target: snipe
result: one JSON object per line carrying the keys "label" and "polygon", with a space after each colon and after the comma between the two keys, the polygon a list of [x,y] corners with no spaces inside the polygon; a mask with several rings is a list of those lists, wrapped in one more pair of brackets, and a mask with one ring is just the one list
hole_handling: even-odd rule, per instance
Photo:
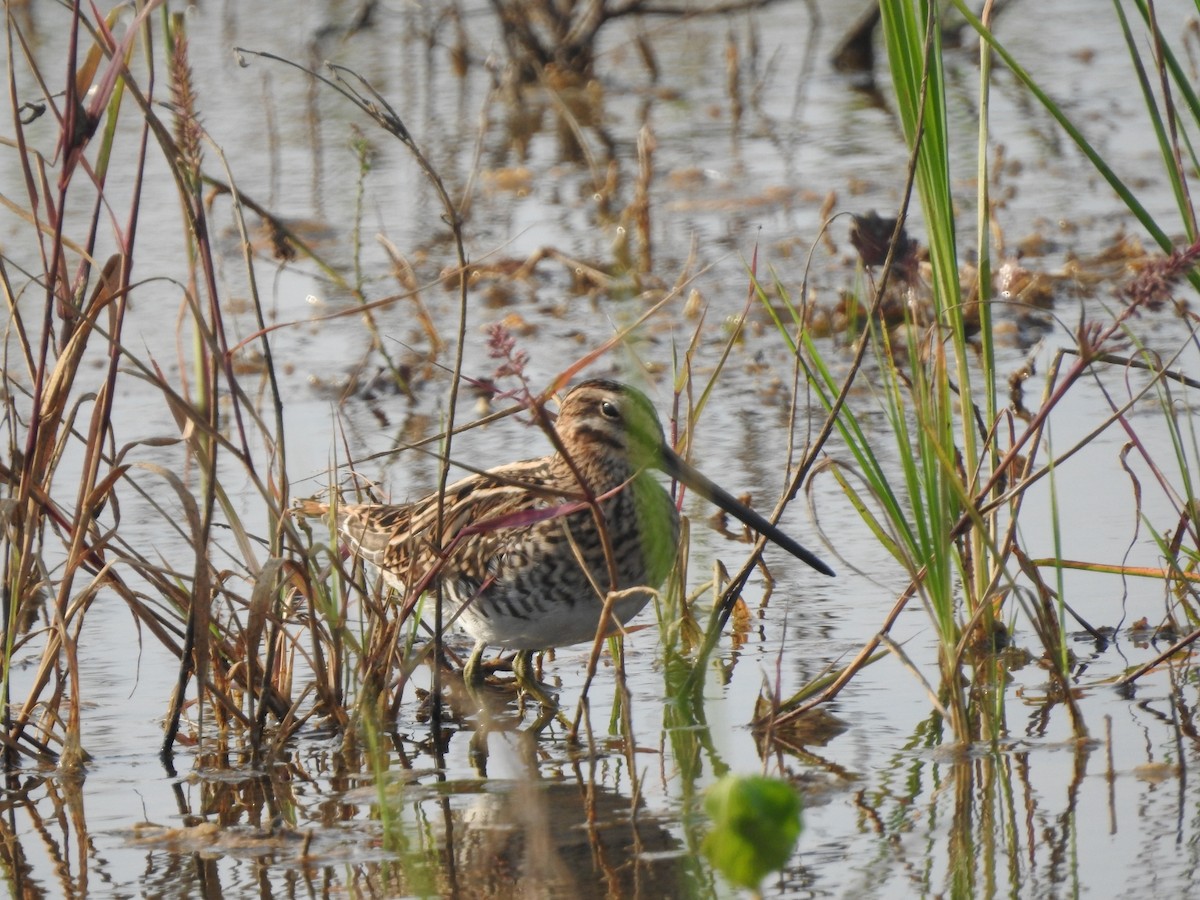
{"label": "snipe", "polygon": [[[490,645],[518,651],[518,678],[525,679],[530,652],[594,639],[609,589],[624,592],[612,603],[609,633],[634,617],[668,576],[677,552],[679,516],[670,496],[648,471],[654,467],[677,479],[826,576],[834,573],[824,562],[683,461],[667,443],[653,405],[639,390],[613,381],[592,379],[571,390],[563,400],[554,426],[562,452],[493,468],[446,487],[439,558],[432,539],[438,516],[437,494],[399,505],[362,504],[337,506],[338,528],[354,552],[379,569],[388,583],[403,594],[433,573],[443,586],[446,622],[453,618],[478,642],[463,674],[470,683],[476,681],[483,649]],[[301,509],[305,515],[324,515],[329,507],[309,501]]]}

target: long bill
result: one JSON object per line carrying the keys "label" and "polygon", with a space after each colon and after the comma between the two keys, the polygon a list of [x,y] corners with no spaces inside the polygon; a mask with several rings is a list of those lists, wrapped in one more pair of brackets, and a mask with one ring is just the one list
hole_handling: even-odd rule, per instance
{"label": "long bill", "polygon": [[745,505],[691,466],[669,448],[663,447],[662,452],[662,471],[691,488],[702,496],[813,568],[825,575],[834,576],[834,571],[825,563],[758,513]]}

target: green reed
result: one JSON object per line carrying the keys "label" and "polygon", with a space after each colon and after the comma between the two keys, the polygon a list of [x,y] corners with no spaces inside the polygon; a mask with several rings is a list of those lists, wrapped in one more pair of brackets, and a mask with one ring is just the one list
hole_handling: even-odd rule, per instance
{"label": "green reed", "polygon": [[[1131,322],[1143,312],[1153,313],[1170,304],[1173,286],[1183,279],[1200,288],[1196,216],[1187,177],[1197,166],[1194,135],[1200,124],[1200,100],[1171,43],[1179,41],[1176,30],[1160,26],[1155,7],[1144,0],[1113,1],[1113,13],[1121,27],[1129,53],[1131,72],[1141,89],[1146,120],[1157,140],[1163,174],[1173,191],[1181,227],[1190,246],[1177,249],[1165,226],[1153,219],[1131,189],[1116,173],[1056,101],[1007,50],[985,22],[978,19],[958,0],[953,3],[981,37],[981,45],[1000,59],[1067,134],[1148,233],[1168,255],[1149,264],[1117,294],[1125,306],[1112,311],[1110,325],[1079,326],[1078,355],[1099,365],[1134,366],[1153,374],[1148,383],[1138,386],[1125,400],[1117,400],[1095,371],[1112,411],[1094,434],[1113,423],[1122,428],[1180,516],[1178,533],[1172,542],[1159,542],[1167,573],[1189,574],[1194,565],[1200,533],[1195,526],[1192,503],[1196,455],[1194,442],[1182,436],[1193,429],[1190,407],[1173,403],[1172,380],[1187,387],[1196,385],[1173,369],[1173,363],[1195,337],[1195,318],[1178,309],[1194,332],[1168,360],[1144,347]],[[1163,415],[1153,428],[1163,428],[1173,450],[1173,476],[1167,476],[1125,413],[1149,390],[1158,396]],[[1125,8],[1132,7],[1145,30],[1138,34]],[[1133,482],[1138,518],[1142,518],[1139,484]],[[1071,384],[1080,365],[1069,367],[1064,384]],[[1125,341],[1138,351],[1133,357],[1123,353]],[[1061,598],[1062,584],[1060,566],[1058,590]],[[1065,460],[1075,448],[1058,456]],[[1153,523],[1145,523],[1157,535]]]}
{"label": "green reed", "polygon": [[[1159,141],[1165,171],[1179,202],[1181,217],[1190,240],[1195,240],[1195,213],[1187,189],[1183,160],[1185,155],[1195,164],[1191,141],[1186,139],[1181,131],[1185,124],[1174,96],[1184,98],[1184,109],[1190,114],[1193,124],[1200,123],[1200,101],[1169,43],[1153,15],[1153,8],[1143,0],[1132,1],[1147,26],[1152,47],[1157,54],[1148,61],[1164,90],[1172,86],[1175,92],[1157,96],[1150,86],[1142,43],[1133,33],[1120,0],[1114,0],[1114,9],[1125,33],[1135,75],[1143,89],[1147,115]],[[1057,123],[1155,241],[1163,251],[1171,251],[1175,245],[1164,228],[1152,217],[1130,187],[1118,175],[1053,97],[1005,47],[985,22],[981,21],[961,0],[952,0],[954,7],[980,36],[982,42],[996,55]],[[1187,278],[1200,289],[1200,274],[1193,272]]]}
{"label": "green reed", "polygon": [[[1195,276],[1196,244],[1151,264],[1119,293],[1123,303],[1103,322],[1082,321],[1075,330],[1074,359],[1058,354],[1048,372],[1039,408],[1021,418],[999,405],[991,307],[987,98],[993,51],[1014,71],[1157,238],[1164,234],[1093,148],[980,21],[962,10],[983,36],[977,148],[976,242],[979,265],[972,290],[964,295],[950,177],[957,145],[948,130],[939,30],[926,5],[884,1],[882,19],[897,105],[913,157],[912,176],[926,226],[929,251],[928,318],[923,318],[906,296],[904,321],[897,326],[875,320],[888,288],[896,242],[875,286],[854,369],[839,382],[806,328],[807,311],[775,286],[791,322],[776,322],[849,452],[853,467],[835,464],[829,470],[872,531],[911,579],[876,638],[818,694],[811,686],[775,713],[784,722],[836,694],[883,643],[910,665],[886,635],[900,610],[919,595],[939,636],[939,683],[930,692],[957,739],[995,738],[1004,732],[1003,690],[980,704],[980,691],[963,689],[966,666],[974,669],[974,684],[985,685],[1002,677],[989,650],[1001,609],[1011,619],[1015,597],[1043,649],[1058,699],[1066,704],[1076,733],[1087,733],[1072,694],[1066,624],[1071,617],[1091,629],[1066,603],[1058,537],[1060,504],[1055,471],[1106,429],[1118,424],[1138,442],[1127,413],[1139,399],[1158,390],[1174,448],[1176,477],[1167,479],[1152,458],[1149,463],[1163,485],[1178,481],[1187,500],[1177,502],[1188,541],[1195,541],[1190,506],[1194,446],[1181,438],[1192,429],[1190,415],[1178,427],[1168,379],[1189,383],[1165,362],[1144,352],[1140,361],[1115,352],[1136,339],[1130,326],[1137,315],[1163,307],[1175,282]],[[1173,83],[1192,109],[1190,95],[1149,7],[1137,5],[1153,34],[1154,60],[1146,67],[1122,17],[1131,51],[1188,234],[1193,228],[1182,160],[1192,148],[1165,86]],[[1139,365],[1151,373],[1082,439],[1063,449],[1049,442],[1053,413],[1084,377],[1103,385],[1105,371],[1113,365]],[[1031,561],[1021,551],[1019,519],[1025,493],[1041,480],[1047,481],[1055,559]],[[871,399],[890,424],[884,441],[864,424],[862,407],[845,399],[862,366],[870,369]],[[1157,106],[1146,69],[1157,71],[1165,96]],[[1195,559],[1177,540],[1163,555]],[[1042,566],[1056,570],[1053,586],[1040,575]]]}
{"label": "green reed", "polygon": [[[932,325],[927,336],[910,324],[906,333],[908,392],[915,427],[911,445],[918,451],[915,461],[900,450],[917,541],[909,547],[918,554],[908,561],[926,569],[920,587],[940,635],[944,686],[951,694],[949,705],[956,734],[968,734],[964,705],[956,695],[953,654],[962,634],[955,580],[961,580],[965,615],[972,617],[984,599],[992,574],[989,533],[994,531],[994,521],[970,532],[968,548],[958,544],[954,530],[981,470],[992,462],[981,451],[981,439],[972,416],[977,387],[987,411],[996,407],[992,356],[986,351],[976,372],[974,350],[968,344],[966,308],[960,288],[960,269],[951,181],[952,136],[949,132],[939,22],[927,5],[922,19],[913,4],[901,1],[881,3],[882,23],[898,108],[907,140],[916,157],[916,184],[926,224],[931,276]],[[905,417],[900,385],[893,380],[885,406],[894,427]],[[981,116],[980,146],[986,147],[986,120]],[[981,247],[987,244],[986,228],[977,235]],[[953,355],[947,360],[946,343]]]}

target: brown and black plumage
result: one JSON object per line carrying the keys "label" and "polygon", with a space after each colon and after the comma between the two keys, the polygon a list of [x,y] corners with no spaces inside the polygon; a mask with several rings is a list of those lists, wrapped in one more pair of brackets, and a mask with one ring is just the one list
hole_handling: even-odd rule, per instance
{"label": "brown and black plumage", "polygon": [[[434,532],[438,516],[437,494],[407,504],[340,505],[336,511],[338,528],[354,553],[379,569],[388,583],[402,593],[439,578],[449,613],[477,642],[466,675],[475,679],[482,650],[489,645],[528,652],[592,640],[599,629],[606,596],[611,590],[624,592],[612,603],[608,632],[634,618],[668,576],[677,552],[679,517],[672,499],[649,471],[656,468],[687,485],[823,574],[834,574],[821,560],[688,465],[668,446],[652,403],[637,389],[608,380],[591,380],[578,385],[564,397],[554,428],[562,451],[476,473],[447,487],[442,508],[441,557],[435,550]],[[302,511],[310,515],[328,511],[322,504],[306,503]]]}

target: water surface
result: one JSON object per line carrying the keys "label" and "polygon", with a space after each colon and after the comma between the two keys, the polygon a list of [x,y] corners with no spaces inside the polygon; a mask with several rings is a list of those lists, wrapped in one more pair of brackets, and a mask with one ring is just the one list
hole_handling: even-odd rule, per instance
{"label": "water surface", "polygon": [[[1004,689],[1006,732],[995,744],[956,746],[917,676],[892,656],[865,670],[827,709],[844,725],[827,738],[763,749],[748,725],[765,682],[785,696],[850,657],[875,632],[907,581],[827,477],[815,480],[809,510],[793,503],[782,524],[812,547],[824,533],[839,578],[829,581],[769,549],[772,591],[756,573],[745,591],[750,627],[710,665],[701,709],[679,709],[651,609],[626,644],[638,770],[607,736],[616,680],[606,662],[590,692],[593,740],[578,748],[555,725],[535,737],[497,727],[482,753],[476,720],[452,721],[435,737],[413,694],[379,755],[312,726],[267,765],[180,748],[170,769],[157,756],[178,663],[104,590],[89,611],[80,647],[84,745],[91,757],[83,780],[32,770],[14,775],[7,798],[5,871],[12,893],[30,896],[472,895],[651,896],[736,893],[697,857],[703,788],[726,770],[789,777],[805,794],[805,830],[789,867],[763,885],[767,896],[1185,895],[1197,889],[1192,668],[1183,660],[1119,692],[1110,682],[1162,648],[1122,629],[1145,617],[1153,628],[1168,608],[1161,582],[1065,571],[1064,597],[1095,626],[1117,629],[1102,648],[1079,630],[1075,676],[1089,740],[1078,740],[1064,707],[1047,699],[1048,675],[1035,661],[1010,669]],[[486,325],[505,320],[530,356],[526,375],[538,387],[635,318],[687,271],[690,288],[587,374],[614,374],[645,387],[665,418],[672,405],[670,368],[698,327],[697,384],[713,372],[747,294],[749,261],[832,308],[857,277],[844,216],[819,240],[825,212],[895,214],[907,158],[889,98],[864,92],[827,62],[856,11],[838,3],[782,3],[744,14],[619,20],[603,29],[597,71],[604,135],[613,141],[627,203],[641,129],[653,134],[652,268],[639,278],[623,273],[607,289],[579,290],[571,262],[543,259],[527,280],[485,276],[472,289],[465,374],[487,378]],[[449,63],[455,33],[444,5],[378,5],[371,28],[347,33],[353,6],[258,2],[189,6],[186,18],[208,170],[303,229],[342,276],[374,300],[400,291],[379,235],[409,259],[437,332],[453,339],[458,297],[435,282],[454,259],[440,205],[409,151],[300,70],[234,49],[273,53],[307,67],[330,59],[353,68],[389,100],[456,199],[470,193],[464,233],[471,261],[497,267],[546,249],[602,269],[615,262],[621,227],[596,209],[604,169],[568,158],[549,109],[520,152],[507,129],[515,111],[490,89],[506,53],[488,7],[458,8],[472,63],[461,78]],[[292,492],[302,497],[326,487],[346,445],[394,500],[420,496],[436,482],[437,462],[419,453],[372,455],[438,432],[445,412],[449,350],[431,365],[430,338],[407,300],[373,313],[389,354],[413,372],[413,396],[355,381],[384,368],[361,317],[324,318],[356,301],[309,261],[279,264],[263,247],[254,270],[275,330]],[[1163,224],[1179,221],[1112,10],[1073,0],[1044,10],[1015,2],[996,30]],[[1009,253],[1035,235],[1022,265],[1049,274],[1111,246],[1123,231],[1150,242],[1055,124],[1007,72],[998,71],[992,94],[992,138],[1006,163],[996,175],[997,224]],[[1020,540],[1030,553],[1132,565],[1160,564],[1147,528],[1174,529],[1172,506],[1141,460],[1131,462],[1143,488],[1140,510],[1119,458],[1127,435],[1113,428],[1056,472],[1059,530],[1051,528],[1049,483],[1028,495]],[[765,510],[782,489],[792,363],[783,342],[756,307],[694,432],[693,461],[735,494],[749,491]],[[179,381],[189,377],[179,321],[185,244],[173,181],[152,151],[135,261],[138,285],[124,342]],[[1113,277],[1093,291],[1063,280],[1040,332],[1007,308],[1001,372],[1034,360],[1028,402],[1035,403],[1045,369],[1082,314],[1101,318],[1116,304]],[[964,241],[972,241],[977,49],[947,50]],[[210,214],[223,243],[219,280],[230,332],[255,333],[228,198],[215,197]],[[161,394],[124,377],[113,425],[123,443],[178,434]],[[546,451],[542,437],[511,420],[456,438],[454,456],[485,466]],[[692,581],[706,580],[716,559],[736,570],[748,550],[704,525],[711,509],[690,500]],[[24,23],[38,63],[56,85],[63,79],[67,14],[39,4]],[[1052,446],[1066,449],[1107,413],[1100,389],[1082,384],[1052,419]],[[914,602],[890,633],[924,677],[936,681],[937,641],[928,615]],[[183,570],[189,542],[131,500],[121,530]],[[572,713],[580,693],[587,648],[560,649],[545,671]],[[1185,326],[1168,312],[1137,320],[1138,337],[1167,356],[1188,342]],[[4,259],[36,264],[27,224],[7,211],[0,218]],[[1157,459],[1169,450],[1155,407],[1133,411],[1140,438]],[[167,466],[200,490],[178,447],[141,447],[135,459]],[[726,62],[731,46],[740,54],[742,95],[757,98],[732,122]],[[12,150],[0,167],[4,196],[25,197]],[[26,134],[49,157],[58,135],[48,115]],[[114,201],[132,188],[132,167],[114,165],[108,188]],[[238,513],[266,527],[256,494],[245,484]],[[177,499],[148,472],[133,476],[172,510]],[[633,44],[639,34],[652,46],[660,77],[654,82]],[[1039,644],[1015,611],[1016,645],[1038,655]],[[1181,29],[1194,9],[1170,2],[1158,14]],[[845,337],[823,342],[834,365],[849,365]],[[14,59],[19,96],[35,92],[26,66]],[[1104,383],[1122,394],[1144,376],[1134,373]],[[703,325],[684,302],[693,288],[706,313]],[[359,141],[369,144],[369,171],[360,179]],[[869,409],[875,401],[865,384],[851,401]],[[37,290],[18,301],[36,319]],[[138,117],[124,115],[128,153]],[[72,197],[74,221],[91,211]],[[1194,349],[1175,365],[1195,369]]]}

